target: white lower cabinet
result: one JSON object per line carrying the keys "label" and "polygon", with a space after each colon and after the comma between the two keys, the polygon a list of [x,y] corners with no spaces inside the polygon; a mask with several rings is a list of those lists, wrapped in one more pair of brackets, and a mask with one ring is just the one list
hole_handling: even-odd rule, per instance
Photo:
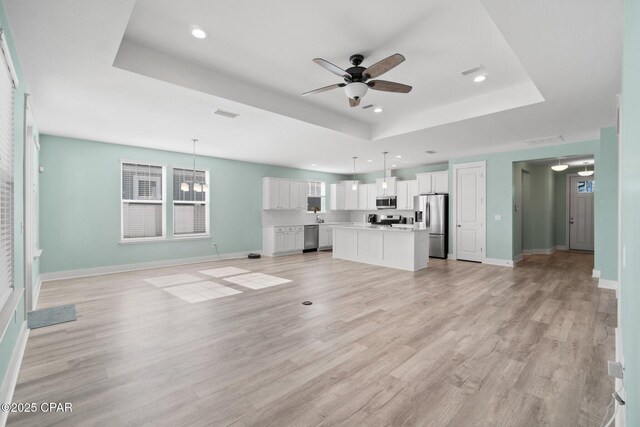
{"label": "white lower cabinet", "polygon": [[319,225],[319,249],[326,249],[332,247],[333,239],[333,232],[331,228],[327,225]]}
{"label": "white lower cabinet", "polygon": [[304,226],[265,226],[263,229],[263,255],[268,256],[275,256],[275,255],[301,252],[304,247]]}

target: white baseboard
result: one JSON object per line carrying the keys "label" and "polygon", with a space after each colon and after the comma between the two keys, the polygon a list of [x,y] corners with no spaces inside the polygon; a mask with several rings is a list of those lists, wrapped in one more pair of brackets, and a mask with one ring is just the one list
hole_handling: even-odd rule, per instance
{"label": "white baseboard", "polygon": [[565,251],[568,250],[568,247],[563,245],[557,245],[556,247],[555,245],[555,250],[561,251]]}
{"label": "white baseboard", "polygon": [[514,264],[513,260],[496,259],[490,258],[485,258],[481,263],[486,264],[500,266],[512,267],[515,265]]}
{"label": "white baseboard", "polygon": [[255,250],[253,251],[247,251],[221,254],[219,258],[217,255],[199,257],[185,258],[130,264],[118,265],[66,271],[46,273],[40,274],[40,281],[47,281],[83,277],[124,272],[162,267],[182,265],[225,260],[244,258],[250,253],[256,253],[260,254],[262,250]]}
{"label": "white baseboard", "polygon": [[592,277],[595,278],[600,278],[601,273],[600,270],[595,270],[595,268],[592,272]]}
{"label": "white baseboard", "polygon": [[[29,334],[26,321],[24,321],[8,365],[4,381],[0,388],[0,403],[8,403],[12,402],[13,396],[19,373]],[[0,426],[4,426],[7,420],[8,412],[0,411]]]}
{"label": "white baseboard", "polygon": [[521,253],[514,258],[513,263],[514,267],[516,265],[523,260],[523,256]]}
{"label": "white baseboard", "polygon": [[599,278],[598,283],[598,287],[604,289],[616,290],[616,295],[617,297],[618,289],[618,282],[616,281],[607,279]]}
{"label": "white baseboard", "polygon": [[456,256],[455,258],[454,254],[450,253],[447,255],[447,259],[454,260],[456,260]]}
{"label": "white baseboard", "polygon": [[551,248],[535,249],[530,249],[522,250],[522,255],[549,255],[555,252],[560,247],[556,246],[555,246]]}

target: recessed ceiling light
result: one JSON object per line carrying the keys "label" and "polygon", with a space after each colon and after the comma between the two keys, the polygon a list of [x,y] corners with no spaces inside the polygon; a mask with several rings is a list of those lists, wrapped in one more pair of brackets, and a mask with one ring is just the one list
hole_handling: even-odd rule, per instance
{"label": "recessed ceiling light", "polygon": [[312,162],[311,166],[317,166],[317,164],[313,163]]}
{"label": "recessed ceiling light", "polygon": [[486,75],[484,74],[480,74],[476,76],[475,76],[473,80],[474,82],[478,83],[482,82],[486,80]]}
{"label": "recessed ceiling light", "polygon": [[201,28],[195,27],[194,27],[191,32],[192,36],[199,39],[203,39],[207,37],[207,33],[203,30]]}
{"label": "recessed ceiling light", "polygon": [[394,156],[399,159],[402,158],[402,157],[403,156],[399,155]]}
{"label": "recessed ceiling light", "polygon": [[370,159],[369,159],[366,161],[370,163],[373,161]]}
{"label": "recessed ceiling light", "polygon": [[376,107],[374,110],[375,113],[379,113],[383,112],[383,109],[380,107]]}
{"label": "recessed ceiling light", "polygon": [[396,165],[394,164],[390,165],[393,167],[396,167]]}

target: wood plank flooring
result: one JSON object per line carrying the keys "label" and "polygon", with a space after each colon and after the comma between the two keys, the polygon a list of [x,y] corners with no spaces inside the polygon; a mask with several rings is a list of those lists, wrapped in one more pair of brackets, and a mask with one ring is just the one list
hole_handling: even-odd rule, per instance
{"label": "wood plank flooring", "polygon": [[[78,321],[31,331],[13,402],[72,402],[74,412],[58,414],[9,414],[9,425],[100,425],[331,426],[423,425],[428,426],[599,426],[614,384],[606,374],[606,360],[614,358],[615,292],[598,289],[591,275],[593,255],[558,251],[553,255],[530,255],[514,269],[456,261],[430,260],[430,268],[414,273],[332,259],[330,253],[315,253],[257,260],[232,260],[44,283],[38,308],[77,303]],[[197,271],[230,266],[290,279],[291,283],[255,290],[212,279],[244,293],[189,305],[143,279],[185,273],[211,280]],[[312,306],[300,305],[303,300],[313,300]]]}

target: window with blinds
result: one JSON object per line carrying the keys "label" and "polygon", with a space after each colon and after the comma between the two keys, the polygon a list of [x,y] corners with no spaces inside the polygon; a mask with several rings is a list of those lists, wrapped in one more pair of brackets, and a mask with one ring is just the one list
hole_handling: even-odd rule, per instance
{"label": "window with blinds", "polygon": [[14,170],[13,166],[14,158],[14,101],[15,81],[11,69],[11,62],[2,33],[0,29],[0,39],[2,47],[0,70],[0,308],[4,306],[13,289],[14,283]]}
{"label": "window with blinds", "polygon": [[161,166],[146,164],[123,162],[121,168],[122,175],[121,179],[122,193],[121,197],[122,205],[122,236],[123,240],[131,239],[160,238],[164,237],[164,230],[165,194],[164,190],[165,174],[165,168]]}
{"label": "window with blinds", "polygon": [[[193,185],[194,181],[200,184],[205,184],[209,185],[209,175],[207,171],[197,170],[189,169],[173,168],[173,230],[174,236],[205,235],[209,235],[209,198],[208,191],[204,191],[196,192]],[[189,191],[184,191],[180,188],[182,183],[187,183],[189,187]]]}
{"label": "window with blinds", "polygon": [[325,183],[318,181],[309,181],[308,184],[307,203],[308,207],[306,211],[315,213],[320,212],[325,212]]}

